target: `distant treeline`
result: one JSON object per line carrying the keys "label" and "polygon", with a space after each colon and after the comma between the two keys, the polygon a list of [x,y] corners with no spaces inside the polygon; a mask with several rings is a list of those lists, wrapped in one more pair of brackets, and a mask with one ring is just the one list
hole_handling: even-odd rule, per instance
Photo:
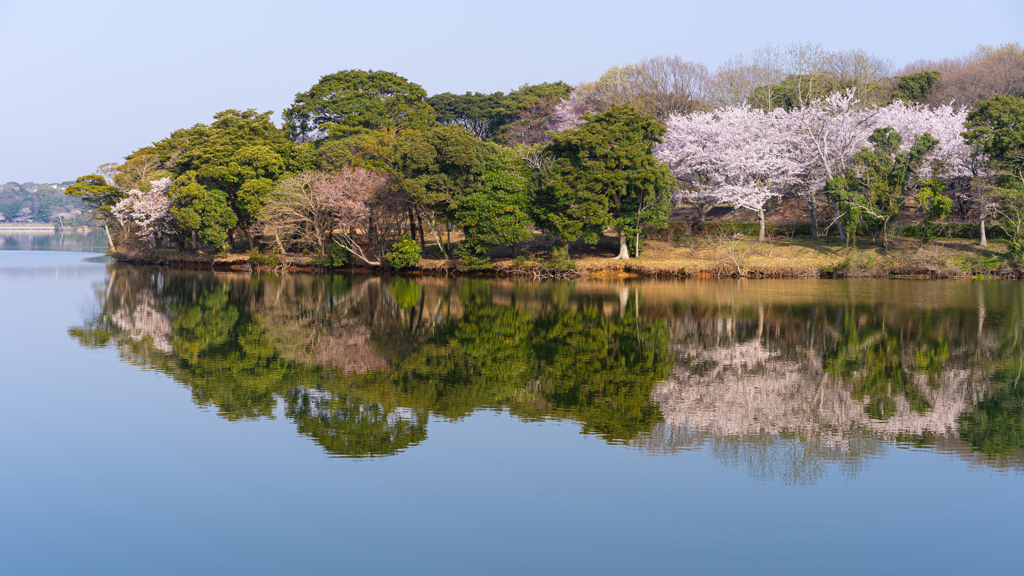
{"label": "distant treeline", "polygon": [[239,247],[260,252],[311,253],[331,267],[351,262],[388,267],[413,265],[429,245],[436,255],[470,269],[488,267],[493,248],[523,243],[539,230],[553,239],[552,264],[564,265],[566,242],[594,242],[609,231],[619,237],[621,259],[639,255],[646,231],[666,226],[672,201],[705,208],[723,203],[761,213],[776,199],[791,196],[808,205],[816,234],[818,212],[828,210],[844,239],[866,231],[886,241],[909,210],[927,226],[957,211],[980,224],[994,220],[1008,232],[1015,259],[1024,255],[1024,209],[1021,129],[1024,112],[1024,52],[1018,44],[980,48],[961,58],[915,63],[897,71],[891,62],[857,50],[832,53],[813,43],[781,47],[770,46],[731,59],[716,70],[671,55],[610,69],[597,80],[573,87],[561,81],[523,87],[509,92],[428,95],[420,86],[390,72],[346,70],[327,75],[284,109],[280,128],[271,121],[271,112],[228,110],[215,114],[213,123],[184,128],[80,179],[67,190],[92,208],[108,230],[110,242],[127,249],[228,250]]}
{"label": "distant treeline", "polygon": [[0,222],[29,223],[53,223],[63,226],[80,226],[92,223],[92,215],[85,213],[85,206],[80,199],[65,195],[65,190],[75,182],[64,182],[57,184],[39,184],[31,182],[21,183],[9,182],[0,186]]}

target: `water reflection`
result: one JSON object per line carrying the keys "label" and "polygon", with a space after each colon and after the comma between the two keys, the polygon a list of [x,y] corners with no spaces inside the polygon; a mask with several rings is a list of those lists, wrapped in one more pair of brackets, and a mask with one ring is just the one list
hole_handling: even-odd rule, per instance
{"label": "water reflection", "polygon": [[482,408],[505,410],[524,421],[555,418],[578,422],[584,433],[658,454],[707,447],[724,463],[744,469],[757,478],[811,484],[833,467],[852,477],[890,444],[927,448],[993,467],[1023,469],[1024,417],[1020,378],[1023,371],[1024,290],[1016,283],[873,281],[516,282],[505,280],[299,275],[263,276],[110,266],[108,280],[97,288],[96,314],[69,332],[85,346],[117,346],[125,360],[169,375],[190,388],[197,404],[214,407],[224,419],[271,418],[279,401],[300,432],[337,456],[383,456],[412,447],[426,439],[429,416],[457,419]]}
{"label": "water reflection", "polygon": [[522,419],[564,418],[581,423],[583,430],[615,443],[627,443],[663,419],[650,393],[672,370],[668,325],[664,319],[642,319],[636,300],[579,295],[570,283],[518,284],[486,281],[337,276],[215,274],[162,269],[111,266],[108,282],[97,288],[97,312],[82,326],[70,328],[71,335],[88,347],[115,345],[128,362],[166,373],[189,387],[197,404],[212,406],[226,419],[270,418],[279,399],[300,430],[337,456],[391,455],[425,439],[428,416],[457,419],[483,407],[507,410]]}
{"label": "water reflection", "polygon": [[6,230],[0,227],[0,250],[17,250],[81,252],[91,252],[104,253],[106,249],[106,239],[103,232],[64,231],[45,228],[38,230]]}

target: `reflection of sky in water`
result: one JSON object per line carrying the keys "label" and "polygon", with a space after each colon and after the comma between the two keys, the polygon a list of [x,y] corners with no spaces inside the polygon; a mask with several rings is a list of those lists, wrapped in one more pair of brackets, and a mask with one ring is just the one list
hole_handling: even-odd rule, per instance
{"label": "reflection of sky in water", "polygon": [[5,230],[0,226],[0,250],[38,250],[76,252],[89,252],[104,253],[106,249],[106,242],[103,232],[65,232],[55,231],[51,228],[39,230]]}
{"label": "reflection of sky in water", "polygon": [[[986,421],[1013,425],[1012,366],[1019,365],[1020,285],[1008,283],[747,283],[527,284],[425,278],[414,283],[417,299],[395,298],[389,279],[289,275],[261,277],[105,266],[73,253],[0,253],[0,378],[5,410],[0,422],[0,507],[0,573],[291,573],[301,571],[540,573],[619,573],[647,570],[711,573],[863,573],[876,570],[910,573],[978,572],[1014,566],[1016,541],[1024,525],[1013,441],[958,418],[984,412]],[[882,378],[903,378],[882,403],[871,403]],[[366,459],[324,458],[345,450],[390,456]]]}

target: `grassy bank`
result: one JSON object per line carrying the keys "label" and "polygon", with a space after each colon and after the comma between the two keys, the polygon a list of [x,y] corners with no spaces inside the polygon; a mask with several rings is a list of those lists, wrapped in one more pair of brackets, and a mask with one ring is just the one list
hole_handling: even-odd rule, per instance
{"label": "grassy bank", "polygon": [[[576,270],[567,275],[603,276],[801,278],[859,278],[906,276],[941,278],[999,277],[1019,278],[1022,271],[1004,259],[1005,247],[1001,241],[991,241],[988,247],[978,246],[974,240],[945,240],[926,244],[910,239],[899,239],[886,247],[879,243],[859,239],[856,247],[848,247],[833,239],[814,240],[798,238],[759,242],[748,237],[722,238],[685,237],[673,242],[653,240],[645,242],[645,250],[639,258],[616,260],[617,242],[610,237],[594,246],[578,244],[570,247],[570,257]],[[115,251],[112,255],[119,262],[208,269],[283,271],[326,271],[314,257],[306,255],[270,255],[191,253],[169,250]],[[420,263],[407,271],[415,273],[460,273],[541,276],[553,275],[550,258],[543,237],[513,253],[496,254],[489,270],[461,271],[456,263],[440,257],[436,246],[428,246]],[[343,269],[373,271],[370,267],[355,266]]]}

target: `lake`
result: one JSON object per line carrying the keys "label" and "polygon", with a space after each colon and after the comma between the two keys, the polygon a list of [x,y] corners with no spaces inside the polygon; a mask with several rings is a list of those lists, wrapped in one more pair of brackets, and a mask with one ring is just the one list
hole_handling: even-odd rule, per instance
{"label": "lake", "polygon": [[103,237],[6,240],[0,253],[0,406],[0,574],[255,574],[330,573],[617,574],[641,572],[799,574],[933,574],[1013,571],[1024,520],[1024,284],[1000,281],[843,280],[644,280],[545,282],[470,277],[252,274],[113,265],[102,256]]}

